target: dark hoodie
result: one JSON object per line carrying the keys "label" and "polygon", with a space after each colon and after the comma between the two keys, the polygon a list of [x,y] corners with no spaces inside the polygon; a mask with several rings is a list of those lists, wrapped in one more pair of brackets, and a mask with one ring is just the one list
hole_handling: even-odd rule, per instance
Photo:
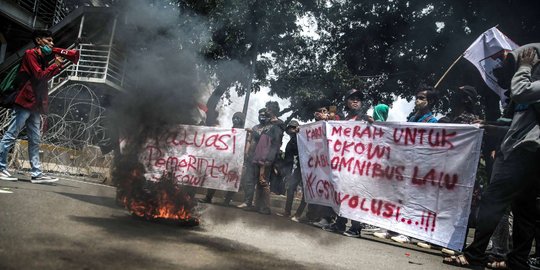
{"label": "dark hoodie", "polygon": [[258,164],[272,164],[275,160],[279,152],[282,142],[283,134],[286,128],[285,124],[282,120],[278,119],[272,122],[272,125],[268,128],[262,129],[256,146],[255,151],[252,162]]}

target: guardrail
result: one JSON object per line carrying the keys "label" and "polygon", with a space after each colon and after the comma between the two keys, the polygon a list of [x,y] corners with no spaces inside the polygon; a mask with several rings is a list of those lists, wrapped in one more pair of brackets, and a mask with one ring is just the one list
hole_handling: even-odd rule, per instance
{"label": "guardrail", "polygon": [[[80,52],[80,58],[78,64],[71,64],[59,74],[49,81],[49,86],[50,92],[53,92],[69,80],[83,82],[104,83],[119,90],[123,90],[126,84],[125,75],[125,58],[122,52],[110,45],[81,44],[77,48]],[[68,49],[74,48],[73,45]]]}
{"label": "guardrail", "polygon": [[11,0],[23,9],[33,14],[34,16],[34,21],[38,19],[43,22],[47,25],[50,26],[54,25],[61,21],[67,14],[68,10],[65,6],[63,0]]}

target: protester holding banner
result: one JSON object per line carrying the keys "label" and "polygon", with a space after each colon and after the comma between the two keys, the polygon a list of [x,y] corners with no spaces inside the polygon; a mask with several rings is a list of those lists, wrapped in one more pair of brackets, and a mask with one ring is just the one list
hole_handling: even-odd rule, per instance
{"label": "protester holding banner", "polygon": [[540,175],[538,165],[540,158],[540,119],[534,108],[534,104],[540,102],[540,83],[539,78],[533,78],[533,70],[538,71],[538,52],[533,48],[517,48],[512,57],[519,59],[519,68],[512,78],[511,87],[511,98],[517,104],[510,129],[504,138],[500,153],[496,157],[491,181],[481,199],[477,226],[473,242],[466,248],[463,255],[449,257],[444,260],[445,263],[468,268],[482,268],[486,263],[487,257],[485,253],[490,238],[506,210],[511,204],[514,215],[513,250],[508,254],[506,263],[495,263],[488,266],[493,268],[528,269],[527,259],[531,248],[534,235],[536,211],[535,207],[536,195],[536,181]]}
{"label": "protester holding banner", "polygon": [[[333,209],[331,207],[314,204],[308,204],[307,209],[306,218],[310,221],[312,225],[321,228],[332,224],[335,217]],[[316,122],[321,121],[334,120],[338,120],[342,118],[336,113],[332,116],[328,107],[329,107],[330,103],[326,101],[322,101],[315,109],[314,116]]]}
{"label": "protester holding banner", "polygon": [[[408,120],[408,122],[438,123],[438,121],[433,115],[432,111],[433,106],[437,103],[437,93],[433,89],[433,88],[427,85],[420,85],[415,97],[415,107]],[[396,242],[403,243],[408,243],[412,240],[408,236],[402,235],[392,231],[388,231],[384,232],[378,232],[374,233],[374,236],[379,238],[386,239],[390,239]],[[430,247],[429,244],[422,245],[425,242],[420,242],[423,247]]]}
{"label": "protester holding banner", "polygon": [[[299,130],[299,124],[297,120],[292,120],[287,127],[286,132],[290,137],[290,139],[286,146],[285,151],[285,169],[288,173],[286,176],[287,181],[286,182],[286,194],[287,194],[284,212],[281,216],[290,217],[294,198],[298,186],[302,184],[301,173],[300,167],[298,163],[298,152],[297,139],[296,135]],[[302,200],[293,218],[297,221],[303,213],[304,209],[306,205],[305,200],[303,195]]]}
{"label": "protester holding banner", "polygon": [[[478,97],[477,93],[474,87],[466,85],[458,88],[451,100],[451,113],[449,116],[441,118],[438,122],[444,122],[464,124],[470,124],[477,123],[479,119],[474,107],[477,101]],[[510,214],[508,210],[504,215],[491,238],[491,248],[489,253],[493,261],[502,261],[506,256],[509,251],[508,241],[510,240]],[[471,203],[471,214],[469,218],[469,227],[476,227],[476,218],[478,214],[478,208],[481,192],[481,185],[477,179],[473,192],[473,195]],[[491,158],[491,156],[484,154],[484,160]],[[486,137],[491,136],[491,132],[487,132]],[[491,166],[489,169],[486,165],[486,170],[491,170]],[[491,175],[491,172],[487,172],[487,175]],[[500,145],[500,141],[496,146]],[[482,147],[486,147],[484,143]],[[481,152],[486,153],[486,151]]]}
{"label": "protester holding banner", "polygon": [[[234,113],[232,118],[233,128],[240,129],[244,127],[245,117],[245,115],[241,112],[237,112],[235,113]],[[215,189],[208,189],[206,195],[204,199],[200,200],[200,202],[205,203],[211,203],[216,191]],[[236,192],[230,191],[228,191],[225,196],[223,204],[226,206],[229,206],[232,199],[232,198]],[[246,170],[244,169],[242,175],[241,174],[242,179],[246,179],[245,172]],[[241,181],[242,184],[246,181]],[[245,168],[246,166],[243,167]]]}
{"label": "protester holding banner", "polygon": [[[363,111],[362,101],[364,97],[362,92],[356,89],[352,89],[347,92],[345,99],[346,99],[346,110],[348,114],[345,118],[346,121],[362,121],[372,123],[374,122],[374,119]],[[331,232],[342,232],[345,236],[357,238],[361,237],[360,232],[362,228],[362,223],[351,219],[351,226],[347,231],[346,228],[347,218],[338,216],[335,223],[323,227],[323,230]],[[374,230],[378,230],[378,228],[369,225],[369,229]],[[364,226],[368,229],[368,224]],[[387,116],[387,110],[386,113]]]}

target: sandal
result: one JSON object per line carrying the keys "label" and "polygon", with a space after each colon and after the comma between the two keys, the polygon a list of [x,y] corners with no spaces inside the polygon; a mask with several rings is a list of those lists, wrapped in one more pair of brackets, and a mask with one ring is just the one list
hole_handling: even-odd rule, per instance
{"label": "sandal", "polygon": [[487,268],[492,269],[508,269],[508,267],[505,261],[492,261],[494,262],[490,262],[487,264]]}
{"label": "sandal", "polygon": [[469,269],[475,269],[482,270],[485,268],[481,265],[474,265],[470,264],[466,257],[462,254],[461,255],[446,257],[443,259],[443,263],[446,264]]}

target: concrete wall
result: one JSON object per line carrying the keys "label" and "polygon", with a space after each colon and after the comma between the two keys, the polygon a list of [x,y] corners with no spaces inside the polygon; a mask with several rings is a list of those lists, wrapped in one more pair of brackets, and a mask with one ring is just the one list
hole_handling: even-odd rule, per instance
{"label": "concrete wall", "polygon": [[[42,170],[48,172],[60,173],[97,178],[103,180],[110,179],[110,172],[113,157],[112,154],[102,155],[99,147],[90,145],[85,147],[81,150],[77,150],[64,147],[47,144],[41,144],[40,149],[40,158],[42,165]],[[20,170],[30,170],[30,165],[28,158],[28,142],[25,140],[17,140],[11,155],[10,163],[10,167]]]}

